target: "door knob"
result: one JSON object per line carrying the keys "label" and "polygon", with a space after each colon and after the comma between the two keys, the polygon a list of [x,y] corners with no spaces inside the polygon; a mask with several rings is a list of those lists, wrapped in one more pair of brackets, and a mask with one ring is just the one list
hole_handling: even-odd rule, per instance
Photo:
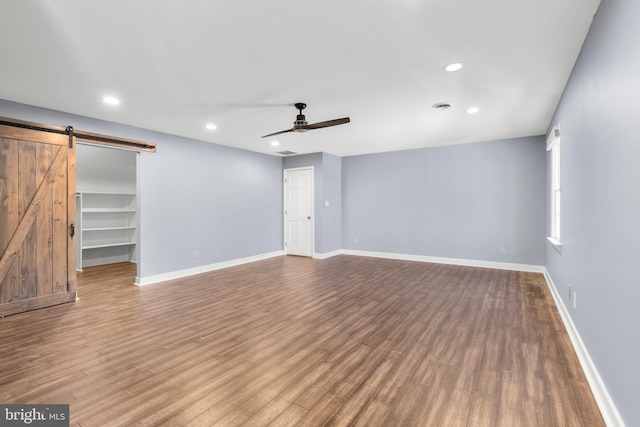
{"label": "door knob", "polygon": [[307,219],[310,220],[311,220],[311,216],[307,216]]}

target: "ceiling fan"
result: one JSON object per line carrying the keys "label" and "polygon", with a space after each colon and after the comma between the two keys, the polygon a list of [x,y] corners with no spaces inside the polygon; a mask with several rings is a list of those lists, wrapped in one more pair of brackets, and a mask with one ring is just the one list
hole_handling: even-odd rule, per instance
{"label": "ceiling fan", "polygon": [[305,132],[309,130],[317,129],[339,125],[349,123],[351,119],[348,117],[337,119],[321,122],[309,124],[306,120],[305,115],[301,112],[308,106],[304,103],[296,103],[294,107],[300,111],[297,117],[293,124],[294,124],[293,128],[277,132],[262,136],[262,138],[290,132]]}

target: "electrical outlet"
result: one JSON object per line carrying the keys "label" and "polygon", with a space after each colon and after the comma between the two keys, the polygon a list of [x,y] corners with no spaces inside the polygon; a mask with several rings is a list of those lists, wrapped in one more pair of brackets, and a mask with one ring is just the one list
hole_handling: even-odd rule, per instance
{"label": "electrical outlet", "polygon": [[501,247],[500,246],[499,251],[501,254],[505,254],[506,253],[506,249],[505,247]]}
{"label": "electrical outlet", "polygon": [[353,240],[356,245],[358,242],[358,238],[356,237],[355,236]]}
{"label": "electrical outlet", "polygon": [[197,258],[195,259],[199,258],[200,254],[199,251],[194,251],[194,258]]}
{"label": "electrical outlet", "polygon": [[577,307],[577,295],[575,291],[573,293],[572,303],[573,301],[573,308],[576,309]]}

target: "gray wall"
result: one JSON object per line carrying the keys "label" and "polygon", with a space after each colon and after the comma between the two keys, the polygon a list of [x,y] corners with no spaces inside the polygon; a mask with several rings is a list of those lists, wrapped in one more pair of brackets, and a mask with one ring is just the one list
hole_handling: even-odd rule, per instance
{"label": "gray wall", "polygon": [[[278,157],[270,156],[118,124],[0,100],[0,115],[25,120],[60,126],[71,125],[78,129],[157,143],[157,153],[141,153],[138,162],[139,243],[140,261],[138,274],[141,278],[219,262],[282,250],[282,160]],[[199,258],[193,258],[196,250],[200,252]]]}
{"label": "gray wall", "polygon": [[[563,213],[561,222],[563,247],[561,254],[548,244],[546,250],[546,265],[592,358],[618,409],[628,426],[640,426],[640,310],[638,306],[640,295],[640,145],[638,125],[640,114],[640,27],[638,23],[640,4],[637,0],[602,0],[601,4],[551,125],[560,125],[562,166],[561,176]],[[569,284],[577,294],[577,309],[571,307],[566,290]]]}
{"label": "gray wall", "polygon": [[[349,157],[342,158],[343,202],[343,248],[348,249],[538,265],[542,265],[544,261],[545,205],[545,143],[542,137],[524,138]],[[506,253],[500,254],[499,247],[505,247]]]}
{"label": "gray wall", "polygon": [[132,151],[78,144],[76,148],[77,172],[77,191],[136,193],[136,153]]}
{"label": "gray wall", "polygon": [[323,153],[323,202],[329,202],[329,206],[322,206],[323,238],[322,252],[326,253],[342,249],[342,158],[325,153]]}
{"label": "gray wall", "polygon": [[[141,237],[141,277],[282,250],[282,209],[281,162],[280,158],[197,141],[166,136],[155,140],[159,143],[157,153],[142,153],[139,171],[139,186]],[[194,258],[194,251],[199,251],[199,258]]]}

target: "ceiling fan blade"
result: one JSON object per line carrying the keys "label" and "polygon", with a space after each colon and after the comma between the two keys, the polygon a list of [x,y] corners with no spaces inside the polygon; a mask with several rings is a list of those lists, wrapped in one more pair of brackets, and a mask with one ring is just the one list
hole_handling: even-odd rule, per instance
{"label": "ceiling fan blade", "polygon": [[304,103],[296,103],[295,106],[299,113],[296,117],[293,128],[286,130],[277,132],[262,136],[264,138],[276,135],[292,132],[304,132],[308,130],[318,129],[328,127],[350,123],[350,118],[348,117],[321,122],[307,124],[305,116],[302,112],[308,106]]}
{"label": "ceiling fan blade", "polygon": [[350,122],[350,118],[349,117],[345,117],[345,118],[336,119],[327,121],[310,124],[303,126],[299,127],[307,130],[316,129],[334,126],[348,123]]}
{"label": "ceiling fan blade", "polygon": [[261,138],[263,138],[268,137],[285,133],[292,132],[296,130],[296,128],[292,128],[287,130],[277,132],[262,136]]}

